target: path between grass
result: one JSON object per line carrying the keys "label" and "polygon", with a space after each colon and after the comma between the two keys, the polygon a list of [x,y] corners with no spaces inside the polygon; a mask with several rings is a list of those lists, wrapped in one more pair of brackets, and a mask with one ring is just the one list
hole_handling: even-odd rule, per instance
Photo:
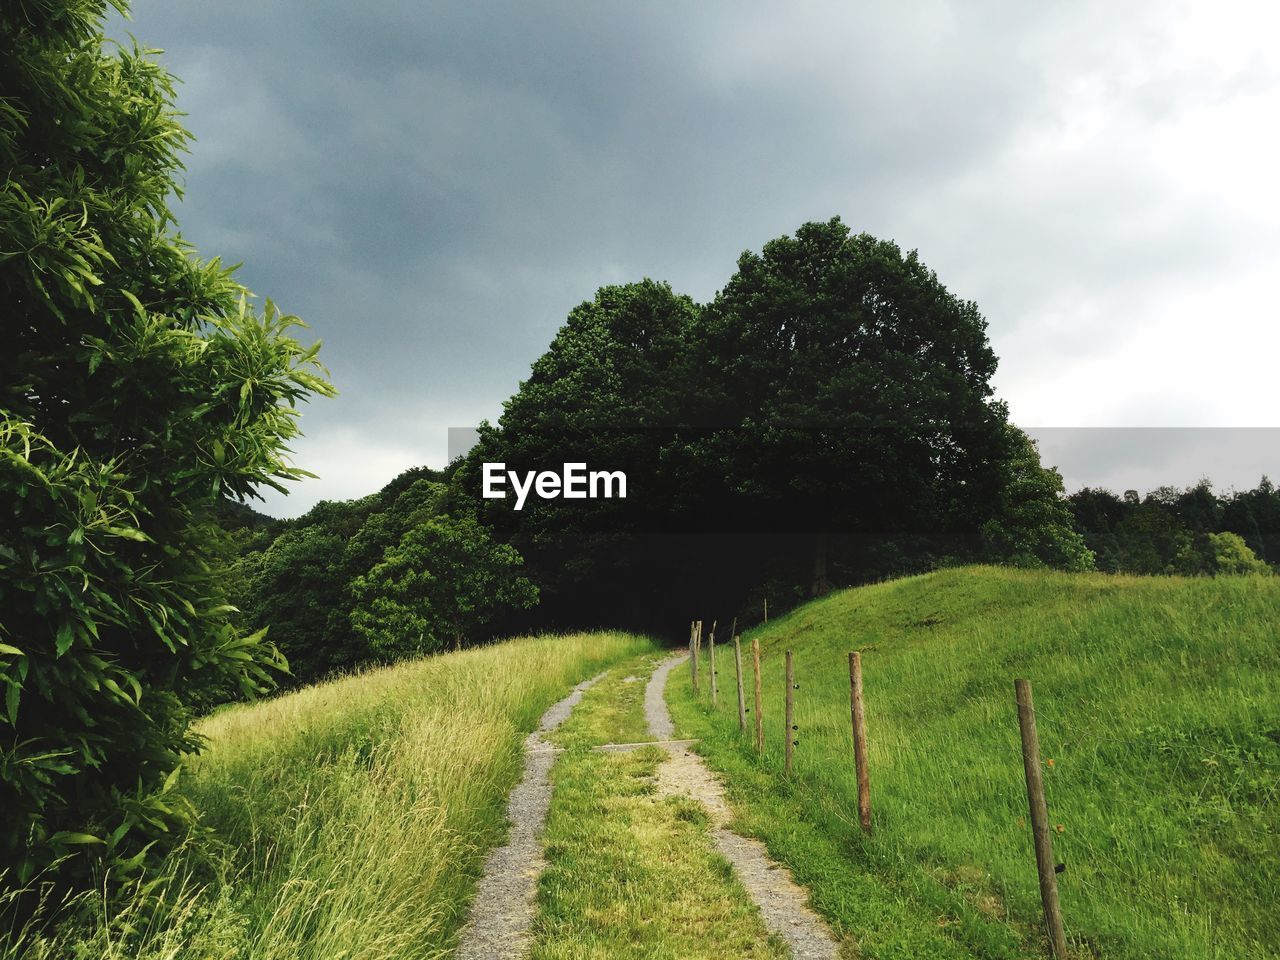
{"label": "path between grass", "polygon": [[551,798],[549,773],[559,749],[541,736],[556,729],[569,715],[587,690],[606,676],[602,673],[575,686],[572,692],[547,710],[536,729],[526,737],[523,778],[510,795],[506,815],[511,825],[507,843],[489,854],[472,906],[472,911],[455,956],[459,960],[489,960],[522,956],[527,950],[528,931],[532,920],[538,880],[545,865],[541,845],[541,833],[546,820]]}
{"label": "path between grass", "polygon": [[[733,958],[835,960],[839,947],[827,926],[808,906],[806,891],[766,854],[763,845],[727,829],[731,815],[718,779],[690,749],[692,741],[674,739],[663,692],[669,673],[687,657],[636,660],[640,676],[620,668],[581,683],[548,711],[526,741],[523,781],[512,791],[506,813],[511,825],[508,843],[490,853],[455,957],[459,960],[507,960],[531,956],[537,960],[639,957],[673,960]],[[585,693],[606,676],[611,677],[575,712]]]}
{"label": "path between grass", "polygon": [[665,686],[669,672],[689,660],[686,654],[664,661],[653,674],[646,688],[645,713],[651,734],[657,739],[667,741],[665,747],[668,757],[657,770],[659,791],[666,795],[685,795],[693,798],[704,807],[710,819],[711,831],[720,852],[733,866],[742,884],[757,906],[767,928],[785,941],[794,960],[835,960],[840,946],[824,921],[809,907],[807,892],[794,881],[789,872],[771,859],[759,841],[741,836],[728,828],[731,812],[726,802],[722,785],[700,757],[690,750],[691,741],[671,741],[674,729],[664,697]]}

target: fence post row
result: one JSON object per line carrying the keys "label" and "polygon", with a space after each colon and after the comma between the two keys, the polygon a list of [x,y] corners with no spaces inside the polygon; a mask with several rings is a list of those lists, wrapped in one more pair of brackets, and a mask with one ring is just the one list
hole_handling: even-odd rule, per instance
{"label": "fence post row", "polygon": [[[1068,955],[1057,887],[1057,872],[1053,856],[1031,685],[1026,679],[1014,679],[1028,801],[1044,918],[1050,957],[1062,960]],[[857,783],[859,821],[863,830],[870,835],[872,827],[868,766],[868,745],[863,697],[861,654],[857,650],[848,653],[850,684],[850,705]],[[794,711],[795,680],[793,651],[788,649],[785,653],[785,773],[790,776],[793,770],[794,747],[798,744]],[[754,698],[754,743],[757,753],[763,753],[765,741],[763,719],[760,640],[752,639]],[[736,617],[731,632],[733,642],[739,730],[744,733],[747,727],[741,640],[736,633]],[[702,621],[692,621],[689,641],[694,689],[699,689],[698,656],[700,651]],[[715,625],[714,621],[709,638],[710,677],[712,704],[716,706],[718,691],[715,666]]]}
{"label": "fence post row", "polygon": [[859,817],[862,830],[870,835],[872,827],[867,754],[868,750],[864,711],[861,660],[860,652],[849,652],[851,714],[857,782]]}
{"label": "fence post row", "polygon": [[1049,945],[1049,956],[1056,958],[1065,958],[1067,947],[1060,909],[1055,868],[1041,768],[1040,753],[1033,700],[1030,682],[1024,679],[1015,679],[1015,690],[1018,712],[1024,768],[1044,918]]}

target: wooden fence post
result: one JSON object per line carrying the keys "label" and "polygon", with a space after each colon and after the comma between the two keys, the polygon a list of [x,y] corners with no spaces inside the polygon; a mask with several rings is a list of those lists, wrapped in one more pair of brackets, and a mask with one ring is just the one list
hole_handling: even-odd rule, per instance
{"label": "wooden fence post", "polygon": [[693,635],[693,684],[695,692],[700,692],[700,667],[701,629],[702,621],[695,621]]}
{"label": "wooden fence post", "polygon": [[793,664],[793,654],[792,650],[786,650],[785,657],[786,691],[785,696],[785,771],[788,776],[792,773],[793,763],[793,753],[795,741],[793,735],[795,730],[794,715],[794,692],[795,688]]}
{"label": "wooden fence post", "polygon": [[867,754],[868,750],[863,701],[861,657],[859,652],[849,652],[849,661],[851,702],[851,717],[853,733],[860,824],[864,832],[870,834],[872,827]]}
{"label": "wooden fence post", "polygon": [[746,714],[740,640],[739,636],[733,635],[736,678],[739,724],[740,732],[746,732]]}
{"label": "wooden fence post", "polygon": [[715,622],[713,622],[712,630],[709,637],[709,672],[711,696],[711,702],[714,709],[717,706],[718,696],[718,688],[715,659]]}
{"label": "wooden fence post", "polygon": [[689,658],[691,677],[691,685],[696,692],[697,686],[697,674],[695,650],[694,644],[696,621],[691,621],[689,644]]}
{"label": "wooden fence post", "polygon": [[1045,925],[1050,947],[1049,956],[1056,958],[1065,958],[1067,948],[1059,901],[1041,767],[1040,754],[1031,686],[1026,679],[1015,679],[1015,690],[1018,712],[1024,768]]}
{"label": "wooden fence post", "polygon": [[757,753],[762,753],[764,748],[764,734],[762,710],[761,663],[760,645],[758,639],[753,639],[752,646],[754,669],[754,680],[755,740]]}
{"label": "wooden fence post", "polygon": [[766,596],[763,603],[764,615],[764,622],[767,626],[768,620],[768,601]]}
{"label": "wooden fence post", "polygon": [[703,648],[703,644],[704,622],[700,619],[697,623],[696,645],[698,654],[699,684],[699,693],[701,690],[701,681],[704,671],[701,660],[701,652]]}

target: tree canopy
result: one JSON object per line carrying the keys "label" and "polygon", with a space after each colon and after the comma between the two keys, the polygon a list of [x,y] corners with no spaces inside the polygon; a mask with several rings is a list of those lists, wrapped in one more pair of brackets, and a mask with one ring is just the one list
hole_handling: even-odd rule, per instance
{"label": "tree canopy", "polygon": [[[485,503],[483,516],[497,534],[517,544],[543,594],[543,614],[556,624],[601,622],[622,615],[630,625],[652,628],[678,621],[694,598],[737,603],[755,590],[781,590],[783,598],[821,591],[832,578],[849,582],[951,557],[983,556],[982,526],[1000,511],[1005,491],[1028,454],[1008,429],[1006,407],[991,396],[995,360],[978,307],[951,294],[915,254],[849,229],[837,218],[804,226],[741,257],[735,274],[712,302],[702,307],[655,281],[602,288],[594,299],[575,308],[553,342],[453,478],[468,496],[479,498],[479,464],[498,460],[521,469],[555,467],[568,460],[627,472],[631,492],[627,501],[533,501],[518,513],[503,501]],[[1051,513],[1061,491],[1050,484],[1031,489]]]}
{"label": "tree canopy", "polygon": [[[693,459],[700,471],[725,477],[727,501],[736,504],[734,525],[748,529],[749,517],[777,532],[814,533],[820,546],[831,533],[878,536],[908,533],[936,537],[969,536],[992,512],[1002,481],[1002,465],[1008,458],[1005,405],[991,399],[990,379],[997,366],[977,305],[953,296],[913,252],[904,254],[894,243],[852,233],[837,217],[825,223],[810,223],[741,257],[729,283],[700,316],[694,335],[702,403],[700,418],[712,431],[695,444]],[[816,558],[815,581],[826,580],[821,554]]]}

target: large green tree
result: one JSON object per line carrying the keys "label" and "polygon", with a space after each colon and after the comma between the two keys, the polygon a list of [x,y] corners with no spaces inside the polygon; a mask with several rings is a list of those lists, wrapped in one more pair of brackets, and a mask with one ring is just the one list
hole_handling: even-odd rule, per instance
{"label": "large green tree", "polygon": [[617,623],[634,604],[648,605],[653,563],[671,564],[671,552],[664,542],[642,539],[646,533],[681,523],[670,474],[662,470],[662,453],[687,413],[691,394],[688,369],[688,339],[698,308],[689,297],[675,293],[666,283],[644,280],[636,283],[602,287],[592,299],[576,306],[516,394],[507,401],[497,427],[482,426],[480,442],[457,471],[454,484],[470,498],[479,498],[481,463],[502,462],[515,471],[559,469],[564,462],[585,462],[589,468],[624,472],[628,479],[627,499],[542,500],[532,496],[518,514],[508,501],[481,501],[486,520],[500,538],[510,540],[527,561],[541,591],[542,615],[560,624]]}
{"label": "large green tree", "polygon": [[952,294],[913,252],[904,254],[895,243],[852,232],[838,219],[809,223],[740,257],[735,275],[701,315],[695,334],[705,421],[717,428],[698,439],[694,453],[703,475],[727,478],[724,499],[736,500],[740,523],[755,522],[777,531],[809,534],[814,545],[811,592],[822,592],[827,585],[826,546],[832,532],[866,539],[912,535],[937,541],[971,537],[996,510],[1010,452],[1005,405],[992,399],[990,380],[998,364],[977,306]]}
{"label": "large green tree", "polygon": [[1084,536],[1075,529],[1072,514],[1063,496],[1064,486],[1061,474],[1055,469],[1042,466],[1036,444],[1026,433],[1010,424],[1008,432],[1012,455],[1005,464],[1007,475],[1002,488],[997,513],[981,528],[988,557],[1022,567],[1047,567],[1075,571],[1095,569],[1095,555],[1086,545]]}
{"label": "large green tree", "polygon": [[[557,469],[565,460],[628,473],[628,501],[530,501],[517,513],[508,502],[486,503],[483,514],[500,537],[514,540],[544,589],[540,614],[556,625],[618,622],[658,629],[710,604],[725,613],[766,584],[775,604],[824,590],[831,579],[849,581],[925,566],[943,556],[980,556],[983,524],[1016,505],[1023,515],[1008,520],[1006,533],[1031,519],[1030,503],[1054,507],[1033,449],[1020,446],[989,383],[997,365],[978,307],[951,294],[916,255],[832,221],[808,224],[743,256],[724,290],[703,308],[654,281],[605,288],[575,309],[519,390],[454,478],[478,498],[480,463],[499,460],[518,470]],[[1018,494],[1004,495],[1014,480],[1027,482]]]}
{"label": "large green tree", "polygon": [[350,615],[353,628],[366,642],[374,658],[388,659],[461,647],[508,609],[529,607],[537,601],[537,591],[527,578],[520,575],[521,557],[511,545],[494,543],[487,530],[472,517],[439,515],[413,526],[366,575],[358,576],[350,587],[356,603]]}
{"label": "large green tree", "polygon": [[174,108],[173,81],[149,51],[107,45],[102,30],[106,4],[93,0],[19,0],[0,5],[0,339],[0,805],[0,870],[8,882],[23,881],[62,857],[63,869],[85,875],[105,858],[117,877],[139,861],[132,855],[185,817],[170,790],[180,757],[200,745],[189,729],[191,705],[202,693],[233,683],[248,694],[265,688],[277,657],[260,633],[240,634],[209,567],[208,518],[220,498],[242,498],[302,473],[286,461],[286,443],[297,434],[297,404],[312,393],[331,393],[312,348],[303,348],[291,334],[299,322],[267,304],[259,310],[218,261],[203,261],[177,236],[170,205],[188,138]]}
{"label": "large green tree", "polygon": [[514,546],[497,540],[476,518],[476,502],[450,483],[448,472],[415,467],[395,478],[379,492],[353,501],[323,501],[296,520],[274,521],[240,515],[226,519],[223,540],[238,538],[245,548],[229,571],[228,581],[241,623],[249,628],[269,626],[272,639],[288,657],[291,683],[314,682],[338,671],[433,650],[482,642],[509,626],[511,616],[535,603],[538,591],[522,574],[523,560]]}

